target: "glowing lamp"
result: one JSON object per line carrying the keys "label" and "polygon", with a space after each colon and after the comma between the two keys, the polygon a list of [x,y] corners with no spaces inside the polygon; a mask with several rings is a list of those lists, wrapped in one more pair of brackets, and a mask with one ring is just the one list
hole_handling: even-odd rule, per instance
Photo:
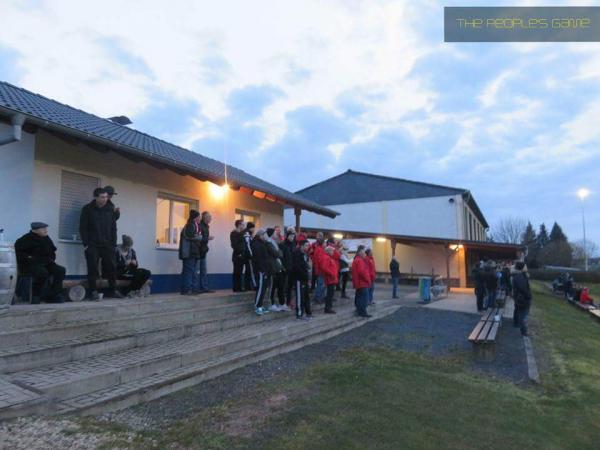
{"label": "glowing lamp", "polygon": [[586,188],[580,188],[577,192],[577,196],[582,200],[584,200],[590,193],[590,191]]}
{"label": "glowing lamp", "polygon": [[334,239],[340,240],[344,238],[344,235],[340,233],[334,233],[333,236]]}
{"label": "glowing lamp", "polygon": [[386,242],[387,239],[384,237],[377,237],[376,240],[378,242]]}
{"label": "glowing lamp", "polygon": [[209,190],[213,198],[217,199],[221,199],[222,198],[226,195],[227,191],[229,188],[227,184],[220,186],[216,184],[210,182],[209,186]]}

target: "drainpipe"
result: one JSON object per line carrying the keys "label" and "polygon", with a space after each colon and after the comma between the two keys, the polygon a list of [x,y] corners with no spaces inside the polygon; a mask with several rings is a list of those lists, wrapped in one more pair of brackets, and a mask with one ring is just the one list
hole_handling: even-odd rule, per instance
{"label": "drainpipe", "polygon": [[1,146],[15,142],[20,141],[22,137],[22,126],[25,122],[25,115],[17,113],[11,116],[11,124],[13,128],[12,132],[5,136],[0,135],[0,146]]}

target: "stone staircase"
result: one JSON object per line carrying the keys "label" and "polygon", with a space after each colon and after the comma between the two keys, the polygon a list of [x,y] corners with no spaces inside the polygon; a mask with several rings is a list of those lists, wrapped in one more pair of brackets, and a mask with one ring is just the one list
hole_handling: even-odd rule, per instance
{"label": "stone staircase", "polygon": [[[35,414],[62,414],[66,413],[93,414],[122,408],[153,399],[223,374],[245,365],[318,342],[366,323],[365,319],[356,317],[352,300],[339,300],[336,306],[337,315],[322,314],[322,306],[316,305],[312,321],[297,321],[293,312],[270,313],[260,317],[253,314],[251,294],[219,293],[197,296],[159,295],[133,300],[108,300],[97,303],[77,303],[57,305],[16,305],[0,315],[0,419]],[[396,311],[400,305],[397,300],[378,299],[377,304],[369,309],[375,319]]]}

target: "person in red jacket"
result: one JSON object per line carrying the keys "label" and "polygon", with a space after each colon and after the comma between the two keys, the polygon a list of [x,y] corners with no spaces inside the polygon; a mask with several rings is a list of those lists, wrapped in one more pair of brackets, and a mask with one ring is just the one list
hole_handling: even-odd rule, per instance
{"label": "person in red jacket", "polygon": [[371,248],[367,248],[365,254],[366,252],[366,259],[368,263],[369,267],[369,271],[371,282],[368,291],[368,304],[370,305],[374,304],[373,298],[374,292],[376,272],[374,259]]}
{"label": "person in red jacket", "polygon": [[335,290],[335,286],[337,286],[339,278],[338,275],[338,266],[334,256],[334,248],[330,246],[325,248],[325,254],[321,260],[321,270],[326,287],[325,308],[324,312],[327,314],[336,314],[332,307],[333,305],[333,298]]}
{"label": "person in red jacket", "polygon": [[316,285],[314,297],[314,302],[319,303],[323,303],[325,292],[325,285],[323,276],[321,272],[321,261],[325,255],[323,233],[319,232],[317,235],[316,242],[313,243],[311,247],[312,252],[311,256],[313,265],[313,275]]}
{"label": "person in red jacket", "polygon": [[592,306],[597,306],[595,303],[594,299],[590,296],[589,289],[590,288],[584,287],[581,292],[579,301],[583,304],[588,304]]}
{"label": "person in red jacket", "polygon": [[368,289],[371,284],[370,268],[366,259],[365,248],[363,245],[359,245],[357,251],[357,252],[352,264],[352,279],[355,290],[355,305],[357,314],[362,317],[372,317],[367,313],[368,295]]}

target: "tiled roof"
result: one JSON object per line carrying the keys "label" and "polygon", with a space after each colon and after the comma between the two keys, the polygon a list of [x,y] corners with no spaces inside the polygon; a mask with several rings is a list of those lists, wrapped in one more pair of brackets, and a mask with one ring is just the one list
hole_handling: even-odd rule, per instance
{"label": "tiled roof", "polygon": [[53,129],[86,140],[98,142],[121,151],[133,153],[140,157],[149,159],[180,170],[184,170],[201,178],[218,183],[224,183],[226,178],[230,186],[240,186],[269,194],[290,205],[332,217],[337,213],[297,194],[288,191],[231,166],[133,129],[117,124],[105,119],[15,86],[5,82],[0,82],[0,114],[7,116],[15,112],[23,113],[27,121],[44,128]]}

